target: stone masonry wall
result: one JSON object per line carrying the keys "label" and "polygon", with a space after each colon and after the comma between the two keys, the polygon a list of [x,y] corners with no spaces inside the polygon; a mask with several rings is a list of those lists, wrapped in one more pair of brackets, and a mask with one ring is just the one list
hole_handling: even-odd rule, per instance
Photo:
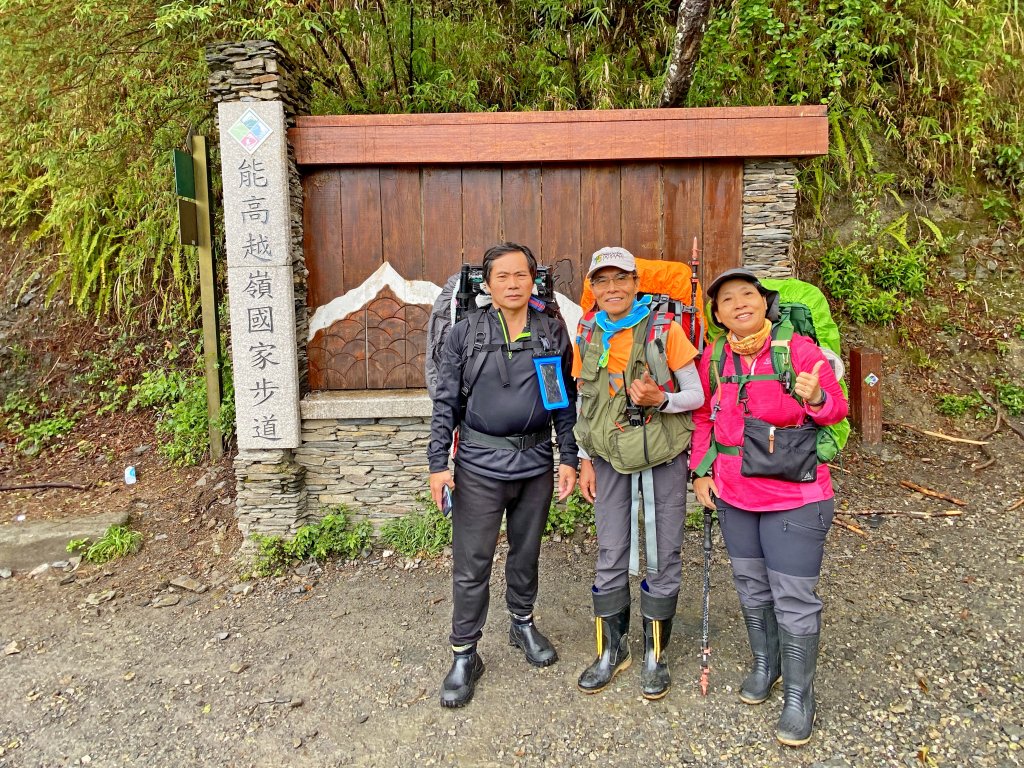
{"label": "stone masonry wall", "polygon": [[377,528],[386,521],[418,509],[417,495],[427,492],[428,465],[426,455],[430,432],[430,417],[392,417],[388,418],[370,418],[303,420],[303,443],[295,452],[295,461],[304,468],[310,516],[319,518],[330,505],[344,504],[359,517],[371,520]]}
{"label": "stone masonry wall", "polygon": [[744,163],[742,235],[743,266],[753,271],[760,277],[781,278],[793,277],[792,248],[796,203],[796,167],[790,160],[749,160]]}
{"label": "stone masonry wall", "polygon": [[307,509],[306,468],[294,460],[292,450],[239,451],[234,461],[237,488],[236,513],[240,529],[246,541],[250,541],[252,532],[266,535],[291,536],[307,519]]}

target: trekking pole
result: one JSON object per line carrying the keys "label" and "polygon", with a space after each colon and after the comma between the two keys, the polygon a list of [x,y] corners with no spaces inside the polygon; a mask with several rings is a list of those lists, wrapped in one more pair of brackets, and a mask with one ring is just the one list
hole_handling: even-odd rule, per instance
{"label": "trekking pole", "polygon": [[712,543],[711,539],[712,525],[712,513],[710,509],[704,508],[704,538],[703,547],[704,555],[702,635],[701,648],[701,663],[700,686],[702,695],[707,695],[709,683],[709,662],[711,651],[709,644],[710,575]]}
{"label": "trekking pole", "polygon": [[690,339],[695,342],[694,345],[697,349],[699,356],[703,349],[703,332],[699,340],[696,337],[698,325],[697,322],[697,312],[703,313],[703,307],[699,306],[697,298],[698,278],[697,274],[700,264],[700,260],[697,237],[694,236],[690,263],[691,271],[691,304],[695,310],[690,317]]}

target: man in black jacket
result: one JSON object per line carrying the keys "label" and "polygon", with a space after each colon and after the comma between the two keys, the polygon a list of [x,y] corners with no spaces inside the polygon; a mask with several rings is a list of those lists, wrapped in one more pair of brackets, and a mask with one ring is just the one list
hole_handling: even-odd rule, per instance
{"label": "man in black jacket", "polygon": [[[483,261],[484,280],[491,294],[492,306],[472,313],[453,326],[444,344],[434,403],[428,455],[432,498],[441,507],[444,485],[453,490],[453,616],[451,642],[455,660],[440,690],[442,707],[459,707],[468,703],[485,668],[477,650],[488,611],[490,573],[503,514],[507,517],[506,603],[511,617],[509,642],[523,650],[529,663],[546,667],[558,660],[555,649],[534,624],[533,611],[538,589],[538,557],[552,495],[554,473],[550,426],[554,423],[560,454],[558,497],[564,500],[575,487],[578,461],[573,431],[576,415],[571,345],[563,323],[529,306],[538,265],[528,247],[506,242],[487,251]],[[548,410],[542,396],[535,358],[556,357],[551,376],[560,375],[568,398],[565,406]],[[454,478],[447,465],[454,429],[459,428]]]}

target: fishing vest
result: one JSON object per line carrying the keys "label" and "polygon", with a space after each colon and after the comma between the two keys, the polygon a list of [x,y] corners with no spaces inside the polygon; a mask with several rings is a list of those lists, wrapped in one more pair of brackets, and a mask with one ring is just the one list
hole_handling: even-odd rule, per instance
{"label": "fishing vest", "polygon": [[603,331],[595,327],[591,340],[581,350],[581,369],[579,380],[580,415],[574,431],[578,443],[589,455],[604,458],[620,474],[631,474],[664,463],[676,457],[689,446],[693,430],[693,422],[690,413],[667,414],[654,407],[640,408],[640,424],[633,427],[627,414],[627,387],[633,380],[640,377],[648,364],[647,324],[633,327],[633,340],[627,364],[622,374],[612,374],[598,364],[603,351],[602,339]]}

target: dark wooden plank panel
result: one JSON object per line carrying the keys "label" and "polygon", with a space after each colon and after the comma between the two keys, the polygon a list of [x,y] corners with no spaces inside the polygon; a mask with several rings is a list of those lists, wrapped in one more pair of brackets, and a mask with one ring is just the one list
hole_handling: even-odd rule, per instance
{"label": "dark wooden plank panel", "polygon": [[465,263],[480,264],[484,251],[501,241],[501,218],[502,172],[500,168],[466,167],[462,173],[463,259]]}
{"label": "dark wooden plank panel", "polygon": [[307,306],[311,311],[343,293],[343,248],[340,194],[340,172],[336,169],[321,169],[304,174],[303,183],[304,252],[309,273],[308,280]]}
{"label": "dark wooden plank panel", "polygon": [[743,161],[730,160],[704,162],[703,229],[705,246],[701,281],[705,285],[726,269],[742,266],[742,189]]}
{"label": "dark wooden plank panel", "polygon": [[420,169],[408,168],[382,167],[380,171],[383,258],[406,279],[415,280],[423,279],[424,274],[420,196]]}
{"label": "dark wooden plank panel", "polygon": [[424,278],[442,286],[449,276],[458,271],[462,262],[462,186],[460,169],[433,168],[423,168],[422,175],[421,198],[423,228]]}
{"label": "dark wooden plank panel", "polygon": [[541,263],[554,269],[555,289],[577,301],[582,291],[582,280],[581,247],[580,214],[581,170],[577,167],[546,166],[542,169],[541,246],[537,256]]}
{"label": "dark wooden plank panel", "polygon": [[343,271],[345,292],[356,288],[383,263],[383,244],[381,226],[381,206],[380,177],[378,169],[352,168],[341,172],[341,197],[344,249]]}
{"label": "dark wooden plank panel", "polygon": [[654,163],[626,163],[620,167],[620,182],[622,245],[639,258],[660,260],[663,251],[661,239],[661,213],[662,209],[660,167]]}
{"label": "dark wooden plank panel", "polygon": [[690,262],[694,236],[698,238],[698,247],[703,258],[702,208],[703,192],[703,164],[675,162],[665,164],[663,170],[664,230],[664,259]]}
{"label": "dark wooden plank panel", "polygon": [[503,169],[502,180],[502,240],[523,244],[536,253],[541,247],[541,171],[539,167],[512,167]]}
{"label": "dark wooden plank panel", "polygon": [[459,120],[442,123],[410,123],[379,119],[373,123],[309,124],[289,131],[299,165],[348,164],[369,165],[390,164],[463,164],[468,157],[479,163],[587,162],[591,161],[696,158],[792,157],[820,155],[828,152],[828,122],[824,114],[757,117],[734,112],[728,117],[653,119],[642,112],[637,116],[621,120],[575,121],[484,122],[472,115],[461,115]]}
{"label": "dark wooden plank panel", "polygon": [[581,169],[581,250],[583,271],[588,266],[593,252],[602,247],[621,245],[621,218],[620,173],[617,165],[595,164]]}

